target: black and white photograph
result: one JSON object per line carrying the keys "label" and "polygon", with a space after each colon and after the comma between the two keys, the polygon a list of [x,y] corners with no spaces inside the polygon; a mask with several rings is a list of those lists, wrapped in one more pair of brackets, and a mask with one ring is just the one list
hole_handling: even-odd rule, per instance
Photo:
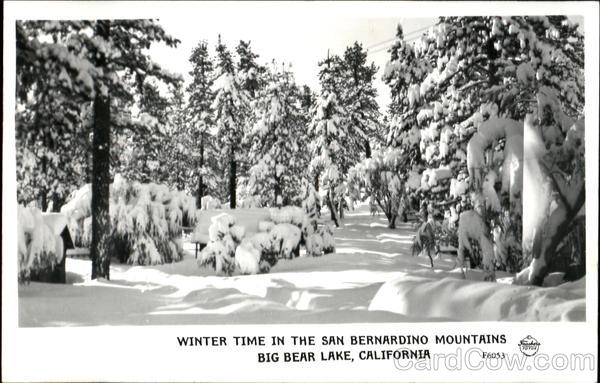
{"label": "black and white photograph", "polygon": [[[175,9],[162,15],[111,17],[23,17],[23,11],[9,27],[13,30],[13,63],[14,93],[11,118],[14,171],[2,179],[14,180],[16,193],[2,198],[16,209],[13,217],[3,216],[3,225],[16,229],[13,251],[2,258],[13,257],[14,300],[18,328],[201,326],[213,325],[321,325],[474,322],[587,322],[589,317],[586,283],[597,283],[597,254],[586,255],[586,223],[597,223],[597,194],[592,212],[586,209],[586,181],[598,172],[586,173],[586,112],[587,44],[597,44],[597,36],[586,36],[586,14],[548,12],[474,15],[436,14],[337,17],[334,12],[312,18],[284,11],[268,17],[269,3],[255,3],[256,14],[185,15]],[[530,336],[521,344],[541,344]],[[152,2],[132,2],[141,7]]]}

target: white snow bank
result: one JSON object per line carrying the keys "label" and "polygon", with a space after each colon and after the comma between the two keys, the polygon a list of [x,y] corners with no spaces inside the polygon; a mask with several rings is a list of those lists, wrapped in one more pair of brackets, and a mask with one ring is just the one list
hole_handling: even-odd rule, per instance
{"label": "white snow bank", "polygon": [[519,286],[497,283],[448,278],[438,279],[405,274],[382,285],[369,306],[369,310],[383,310],[415,317],[445,318],[450,320],[471,321],[585,321],[585,278],[575,282],[566,283],[556,287],[547,288]]}

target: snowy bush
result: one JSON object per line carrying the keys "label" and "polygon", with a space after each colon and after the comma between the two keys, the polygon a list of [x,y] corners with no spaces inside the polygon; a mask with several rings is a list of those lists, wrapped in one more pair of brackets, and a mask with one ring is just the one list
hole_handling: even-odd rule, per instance
{"label": "snowy bush", "polygon": [[[318,226],[317,217],[306,214],[305,209],[314,212],[314,195],[311,194],[303,208],[292,206],[287,206],[269,209],[270,221],[262,220],[255,221],[256,227],[249,228],[247,234],[244,225],[254,225],[251,219],[237,221],[233,214],[222,213],[211,218],[211,223],[208,229],[208,244],[200,253],[198,262],[200,266],[212,266],[218,274],[231,275],[235,272],[242,274],[252,274],[268,272],[275,266],[280,258],[291,259],[300,255],[300,246],[305,245],[307,256],[318,256],[336,251],[333,233],[333,228],[329,226]],[[205,230],[205,226],[197,226],[198,235]]]}
{"label": "snowy bush", "polygon": [[318,233],[319,233],[322,239],[322,249],[324,254],[333,253],[335,252],[335,240],[333,234],[333,227],[329,225],[319,227]]}
{"label": "snowy bush", "polygon": [[[240,226],[236,226],[234,217],[225,213],[223,213],[212,218],[212,222],[209,228],[209,242],[205,248],[200,252],[198,261],[199,265],[213,267],[218,275],[230,275],[234,272],[236,263],[235,257],[238,244],[242,241],[244,234],[244,228]],[[247,252],[245,259],[242,255],[243,250],[240,251],[240,255],[241,261],[244,267],[249,267],[247,263],[251,263],[252,249]]]}
{"label": "snowy bush", "polygon": [[294,253],[299,256],[299,251],[301,236],[301,231],[298,226],[290,223],[279,223],[273,227],[269,234],[274,247],[278,251],[281,258],[291,259]]}
{"label": "snowy bush", "polygon": [[24,207],[18,204],[17,221],[18,268],[19,266],[18,277],[19,282],[29,281],[32,272],[40,271],[49,267],[53,267],[62,261],[63,253],[63,241],[59,234],[54,233],[51,227],[44,222],[41,211],[34,207]]}
{"label": "snowy bush", "polygon": [[323,237],[318,233],[314,233],[307,236],[305,240],[305,244],[306,250],[308,256],[312,256],[314,257],[323,255]]}
{"label": "snowy bush", "polygon": [[210,210],[217,209],[221,207],[221,201],[218,199],[209,195],[201,197],[201,209],[204,210]]}
{"label": "snowy bush", "polygon": [[[183,192],[170,190],[167,186],[156,184],[143,184],[136,182],[128,182],[118,174],[110,188],[110,212],[111,226],[110,239],[111,253],[116,256],[123,262],[142,265],[166,263],[181,260],[183,253],[181,238],[181,228],[184,223],[191,224],[195,222],[196,212],[195,200]],[[72,198],[60,211],[69,217],[69,228],[75,235],[75,243],[79,246],[89,247],[91,239],[90,229],[91,201],[90,185],[86,185],[72,194]]]}
{"label": "snowy bush", "polygon": [[348,179],[349,189],[354,190],[364,190],[365,197],[370,197],[385,214],[390,228],[395,228],[396,221],[405,191],[405,184],[408,174],[404,175],[401,171],[402,166],[406,166],[401,150],[390,148],[383,151],[374,151],[371,158],[367,158],[362,161],[350,169]]}

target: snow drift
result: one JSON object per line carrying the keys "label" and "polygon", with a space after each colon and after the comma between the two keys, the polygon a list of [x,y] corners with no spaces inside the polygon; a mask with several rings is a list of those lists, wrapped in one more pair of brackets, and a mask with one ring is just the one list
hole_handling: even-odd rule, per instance
{"label": "snow drift", "polygon": [[383,310],[416,317],[444,318],[448,320],[471,321],[585,321],[585,278],[550,288],[522,286],[459,279],[461,274],[456,274],[457,279],[451,278],[438,279],[433,277],[411,275],[406,274],[383,284],[371,302],[368,310]]}

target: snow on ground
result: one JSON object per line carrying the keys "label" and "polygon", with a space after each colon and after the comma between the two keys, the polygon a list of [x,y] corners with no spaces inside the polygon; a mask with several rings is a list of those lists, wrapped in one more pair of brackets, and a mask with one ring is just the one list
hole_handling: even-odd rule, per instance
{"label": "snow on ground", "polygon": [[511,275],[498,273],[499,283],[481,282],[483,274],[475,270],[467,270],[467,281],[461,279],[458,269],[451,270],[455,261],[448,255],[434,261],[436,268],[431,270],[427,256],[411,257],[410,248],[414,231],[411,223],[399,225],[398,229],[388,229],[384,215],[370,216],[368,204],[346,215],[343,226],[335,231],[336,253],[318,257],[302,257],[291,260],[280,260],[269,274],[223,277],[214,275],[214,270],[197,267],[192,244],[185,244],[186,254],[182,262],[152,266],[133,266],[114,263],[111,267],[111,280],[90,280],[91,267],[90,260],[67,258],[67,285],[36,283],[19,286],[19,320],[21,326],[86,326],[93,325],[283,323],[325,323],[472,320],[585,320],[585,281],[548,289],[507,285],[512,279]]}

